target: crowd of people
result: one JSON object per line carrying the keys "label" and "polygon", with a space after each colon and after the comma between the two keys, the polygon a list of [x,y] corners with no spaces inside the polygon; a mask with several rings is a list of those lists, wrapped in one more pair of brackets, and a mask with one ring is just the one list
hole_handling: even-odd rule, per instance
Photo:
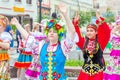
{"label": "crowd of people", "polygon": [[[86,27],[86,33],[84,37],[82,34],[81,29],[79,25],[80,19],[79,13],[77,11],[73,19],[70,19],[70,17],[68,11],[67,5],[63,4],[61,4],[57,6],[60,13],[61,13],[64,18],[65,22],[67,24],[63,24],[62,20],[63,18],[59,19],[57,19],[57,14],[53,13],[52,15],[52,19],[46,22],[46,26],[45,26],[40,23],[34,23],[32,31],[30,29],[30,24],[26,24],[23,28],[22,26],[16,18],[12,18],[10,22],[9,22],[8,18],[3,15],[0,15],[0,80],[11,80],[10,75],[9,62],[10,58],[8,52],[8,50],[14,47],[14,40],[13,38],[14,32],[10,27],[11,24],[15,26],[17,29],[17,34],[16,38],[18,41],[17,52],[19,52],[18,60],[14,63],[14,67],[18,68],[17,71],[17,79],[20,80],[67,80],[67,74],[64,68],[66,59],[69,54],[70,51],[74,45],[76,45],[82,50],[84,61],[84,63],[81,70],[80,69],[80,73],[78,76],[77,80],[119,80],[120,76],[120,16],[117,16],[116,19],[114,27],[111,30],[109,26],[106,22],[104,18],[96,11],[96,24],[88,24]],[[106,63],[103,56],[104,52],[104,48],[105,49],[108,42],[111,43],[112,46],[109,58],[111,60]]]}

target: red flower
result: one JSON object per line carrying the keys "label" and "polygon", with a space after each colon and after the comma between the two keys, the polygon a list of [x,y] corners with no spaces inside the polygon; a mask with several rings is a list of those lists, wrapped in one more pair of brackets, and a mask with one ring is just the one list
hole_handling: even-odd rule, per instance
{"label": "red flower", "polygon": [[55,72],[54,71],[53,76],[56,76],[58,74]]}
{"label": "red flower", "polygon": [[58,24],[55,25],[57,31],[58,30],[61,28],[62,28],[62,26]]}
{"label": "red flower", "polygon": [[60,76],[62,75],[58,74],[58,78],[62,77]]}
{"label": "red flower", "polygon": [[56,20],[50,20],[50,22],[54,22]]}
{"label": "red flower", "polygon": [[49,29],[47,25],[46,30],[48,30]]}
{"label": "red flower", "polygon": [[56,78],[54,78],[54,80],[59,80]]}
{"label": "red flower", "polygon": [[44,76],[43,80],[47,80]]}

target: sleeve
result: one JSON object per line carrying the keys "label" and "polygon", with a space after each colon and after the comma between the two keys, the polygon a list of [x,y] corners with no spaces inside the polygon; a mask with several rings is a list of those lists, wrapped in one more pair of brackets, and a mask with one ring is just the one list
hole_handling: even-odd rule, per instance
{"label": "sleeve", "polygon": [[11,30],[11,26],[9,25],[7,25],[5,31],[8,32]]}
{"label": "sleeve", "polygon": [[79,39],[77,43],[76,43],[79,48],[82,49],[83,49],[84,44],[85,40],[81,33],[80,29],[78,25],[78,22],[74,22],[73,20],[73,23],[74,27]]}
{"label": "sleeve", "polygon": [[34,55],[35,54],[39,54],[40,48],[42,47],[43,41],[38,42],[35,38],[34,36],[28,36],[28,38],[26,42],[26,46],[25,44],[26,48],[27,48],[31,49]]}
{"label": "sleeve", "polygon": [[109,40],[110,36],[110,29],[106,22],[104,22],[104,18],[100,17],[100,19],[103,21],[96,20],[96,24],[98,24],[98,42],[102,50],[104,50]]}
{"label": "sleeve", "polygon": [[67,57],[68,53],[68,51],[69,53],[72,48],[74,44],[75,45],[76,42],[78,42],[78,36],[76,32],[75,35],[74,39],[72,39],[68,36],[63,40],[61,42],[61,47],[65,56]]}
{"label": "sleeve", "polygon": [[12,36],[7,32],[3,32],[1,35],[2,41],[4,42],[8,42],[9,44],[12,39]]}

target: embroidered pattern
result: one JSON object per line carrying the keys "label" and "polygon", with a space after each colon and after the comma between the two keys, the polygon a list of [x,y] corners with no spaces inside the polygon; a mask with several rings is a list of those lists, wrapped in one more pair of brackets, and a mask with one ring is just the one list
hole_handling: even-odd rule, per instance
{"label": "embroidered pattern", "polygon": [[53,58],[52,57],[53,53],[51,52],[49,52],[48,55],[49,56],[48,59],[48,80],[52,80],[52,65],[53,63],[52,62]]}

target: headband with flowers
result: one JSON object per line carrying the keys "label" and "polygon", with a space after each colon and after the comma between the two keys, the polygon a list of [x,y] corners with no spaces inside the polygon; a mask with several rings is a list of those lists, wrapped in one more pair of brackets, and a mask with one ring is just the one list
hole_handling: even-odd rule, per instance
{"label": "headband with flowers", "polygon": [[59,24],[58,23],[55,19],[53,19],[51,20],[48,22],[47,21],[47,25],[45,29],[45,34],[48,35],[49,30],[52,28],[57,31],[58,37],[60,42],[63,37],[65,33],[65,31],[64,26],[62,26]]}

